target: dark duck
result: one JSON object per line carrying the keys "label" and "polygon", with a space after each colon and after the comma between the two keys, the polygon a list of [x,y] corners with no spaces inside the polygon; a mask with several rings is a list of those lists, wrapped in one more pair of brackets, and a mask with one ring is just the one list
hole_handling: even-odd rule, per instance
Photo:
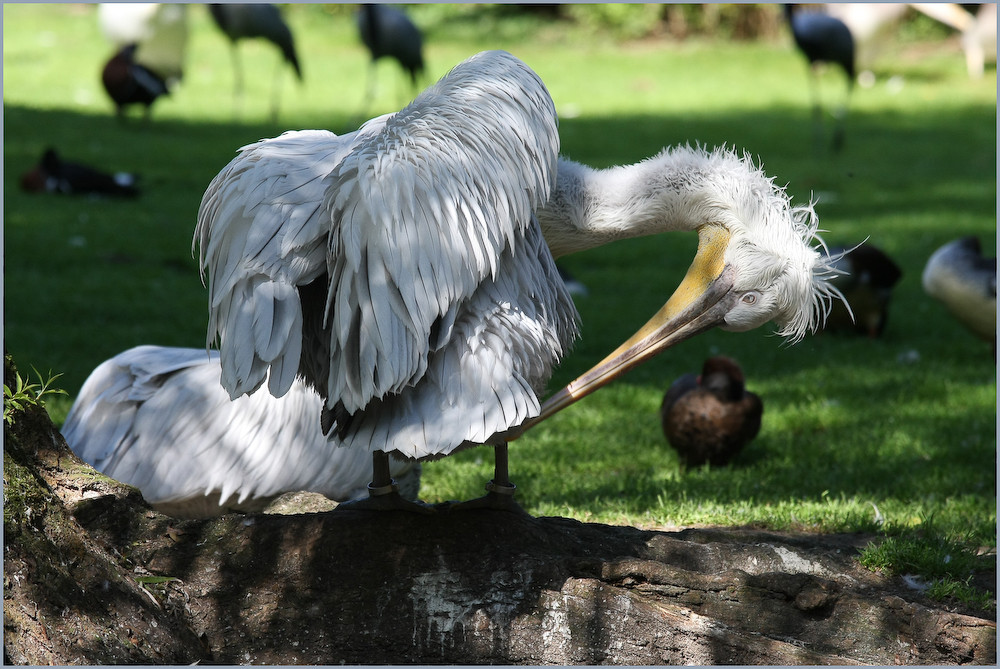
{"label": "dark duck", "polygon": [[46,192],[76,195],[90,195],[124,197],[134,197],[139,194],[136,175],[122,172],[111,174],[84,164],[63,160],[53,148],[46,148],[39,163],[21,176],[21,188],[28,192]]}
{"label": "dark duck", "polygon": [[979,240],[973,236],[968,236],[953,241],[937,249],[930,257],[923,272],[922,283],[927,294],[943,303],[949,312],[964,326],[979,338],[991,343],[996,351],[996,257],[984,257]]}
{"label": "dark duck", "polygon": [[151,106],[156,99],[169,92],[164,78],[148,68],[135,61],[136,44],[130,44],[122,48],[108,61],[102,72],[102,82],[107,93],[114,103],[119,118],[124,118],[124,111],[127,106],[139,104],[144,106],[144,116],[148,119]]}
{"label": "dark duck", "polygon": [[876,247],[866,244],[852,249],[830,248],[830,255],[835,258],[834,266],[843,273],[831,281],[842,293],[845,300],[832,306],[824,329],[835,332],[852,333],[876,339],[883,334],[888,320],[888,312],[893,289],[902,277],[902,270],[885,252]]}
{"label": "dark duck", "polygon": [[761,400],[756,394],[746,391],[743,372],[737,362],[725,356],[714,356],[705,361],[700,376],[686,374],[677,379],[668,390],[661,406],[661,421],[665,436],[687,466],[696,467],[708,462],[715,466],[725,465],[740,452],[742,448],[756,437],[760,429],[763,407]]}

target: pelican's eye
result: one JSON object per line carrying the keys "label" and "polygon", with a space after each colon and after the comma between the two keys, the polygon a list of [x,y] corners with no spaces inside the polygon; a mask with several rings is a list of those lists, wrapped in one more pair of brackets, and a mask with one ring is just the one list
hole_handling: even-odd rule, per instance
{"label": "pelican's eye", "polygon": [[758,290],[749,290],[744,292],[740,292],[735,303],[724,318],[725,323],[721,327],[726,330],[735,331],[745,331],[761,325],[773,317],[773,304],[769,303],[767,295],[763,292]]}

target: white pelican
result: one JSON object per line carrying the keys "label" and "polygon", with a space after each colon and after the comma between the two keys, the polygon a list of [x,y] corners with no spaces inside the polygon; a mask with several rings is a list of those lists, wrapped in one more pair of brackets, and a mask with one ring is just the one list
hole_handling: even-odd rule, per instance
{"label": "white pelican", "polygon": [[[98,366],[85,381],[61,431],[72,450],[82,459],[110,477],[136,487],[152,507],[168,515],[185,518],[211,517],[230,511],[257,512],[283,492],[312,491],[341,502],[366,495],[371,462],[367,452],[334,448],[320,429],[321,399],[313,390],[297,380],[280,400],[264,392],[232,401],[220,384],[219,353],[198,349],[140,346],[119,354]],[[392,459],[391,472],[399,478],[404,497],[415,499],[419,488],[420,464]]]}
{"label": "white pelican", "polygon": [[[829,284],[829,259],[812,246],[818,224],[810,206],[792,208],[786,194],[748,160],[726,150],[672,149],[634,165],[598,171],[559,157],[555,106],[539,76],[512,55],[494,50],[465,60],[400,112],[376,118],[344,137],[320,130],[295,131],[245,147],[211,182],[202,200],[194,241],[209,279],[209,341],[220,341],[223,384],[233,398],[256,391],[266,380],[271,394],[285,395],[298,373],[324,397],[323,425],[341,446],[373,454],[372,506],[400,506],[387,470],[387,453],[418,460],[440,457],[477,443],[496,445],[497,471],[485,503],[501,506],[513,491],[506,472],[506,441],[672,344],[713,327],[745,331],[773,319],[793,342],[821,323],[837,290]],[[701,241],[691,269],[663,309],[615,353],[540,406],[538,398],[553,368],[577,335],[577,314],[552,258],[624,238],[667,231],[697,232]]]}
{"label": "white pelican", "polygon": [[996,346],[996,257],[984,258],[979,240],[972,235],[955,240],[937,249],[928,259],[922,277],[923,288],[929,295],[942,302],[949,312],[964,326],[978,337]]}

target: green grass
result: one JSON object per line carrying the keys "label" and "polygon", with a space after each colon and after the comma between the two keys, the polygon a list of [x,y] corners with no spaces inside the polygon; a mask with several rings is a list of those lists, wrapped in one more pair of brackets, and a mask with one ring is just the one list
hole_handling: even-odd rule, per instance
{"label": "green grass", "polygon": [[[934,248],[960,235],[977,234],[988,249],[996,245],[996,75],[970,81],[956,41],[904,43],[888,49],[879,63],[877,86],[854,91],[845,152],[836,156],[815,152],[804,64],[786,37],[772,43],[648,40],[623,44],[564,23],[528,18],[506,9],[425,7],[412,11],[428,35],[429,81],[478,49],[505,47],[529,63],[545,79],[560,112],[563,153],[598,166],[636,161],[674,143],[728,144],[753,153],[799,202],[813,197],[829,244],[871,243],[890,253],[903,268],[885,336],[877,341],[819,334],[787,348],[765,328],[746,334],[711,332],[688,341],[537,428],[511,446],[512,472],[522,502],[531,513],[652,527],[710,523],[830,531],[875,531],[877,507],[887,529],[914,529],[933,516],[935,535],[996,545],[996,369],[988,346],[969,335],[919,286],[922,267]],[[300,86],[285,74],[280,122],[267,121],[276,52],[258,44],[243,48],[249,85],[238,121],[233,116],[229,51],[202,7],[192,7],[188,67],[183,85],[155,106],[151,124],[117,122],[99,84],[99,70],[110,49],[97,32],[94,6],[4,5],[4,157],[5,345],[20,366],[54,370],[72,396],[97,363],[135,344],[202,346],[207,322],[206,294],[191,255],[191,237],[201,196],[208,183],[241,145],[291,129],[317,127],[342,132],[356,127],[368,66],[346,7],[295,6],[287,13],[300,45],[306,81]],[[668,236],[620,243],[567,258],[564,264],[590,287],[590,296],[579,300],[584,336],[551,381],[555,389],[597,361],[650,316],[679,281],[697,244],[694,238]],[[669,382],[716,352],[736,356],[766,407],[762,434],[728,467],[684,471],[659,430],[657,409]],[[142,174],[144,195],[128,202],[28,195],[19,191],[17,179],[50,143],[72,158]],[[481,447],[426,465],[422,495],[430,501],[473,497],[491,475],[491,452]],[[369,115],[396,109],[406,89],[392,62],[378,66],[380,88]],[[842,82],[832,71],[823,83],[824,99],[838,100]],[[54,398],[49,411],[61,422],[71,401]],[[889,73],[902,76],[901,91],[885,85]]]}
{"label": "green grass", "polygon": [[890,532],[882,541],[873,542],[862,551],[858,561],[868,569],[888,574],[909,577],[913,587],[925,589],[930,598],[942,600],[952,599],[979,608],[995,607],[995,603],[988,594],[971,583],[977,570],[995,567],[995,554],[982,554],[973,547],[979,545],[980,537],[966,536],[953,538],[935,530],[933,519],[929,518],[919,530]]}

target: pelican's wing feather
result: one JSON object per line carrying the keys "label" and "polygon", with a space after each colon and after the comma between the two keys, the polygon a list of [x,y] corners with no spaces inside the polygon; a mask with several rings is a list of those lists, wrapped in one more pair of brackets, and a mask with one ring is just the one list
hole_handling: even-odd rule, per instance
{"label": "pelican's wing feather", "polygon": [[447,455],[458,445],[480,444],[538,414],[539,396],[552,368],[576,339],[578,315],[536,222],[527,229],[518,253],[504,252],[498,259],[497,277],[485,280],[456,313],[450,341],[428,356],[427,370],[421,383],[369,403],[366,409],[355,415],[344,439],[354,447],[400,453],[413,459]]}
{"label": "pelican's wing feather", "polygon": [[330,277],[327,317],[331,338],[328,402],[340,401],[350,414],[364,408],[369,402],[411,386],[425,374],[431,352],[445,342],[456,312],[484,280],[497,277],[501,254],[515,246],[554,182],[558,149],[557,123],[553,101],[536,73],[505,52],[484,52],[456,66],[451,72],[374,132],[360,131],[352,151],[339,162],[326,180],[324,207],[332,220],[327,271]]}
{"label": "pelican's wing feather", "polygon": [[[372,460],[367,452],[338,447],[323,435],[320,426],[321,398],[301,381],[296,381],[282,399],[263,392],[231,401],[219,381],[221,375],[219,354],[203,350],[142,346],[124,352],[97,367],[84,384],[62,430],[69,445],[79,456],[106,475],[138,488],[149,503],[172,514],[191,517],[217,515],[231,509],[258,510],[277,495],[292,491],[318,492],[340,501],[366,494]],[[393,459],[390,466],[393,476],[407,476],[415,498],[419,482],[419,465]]]}
{"label": "pelican's wing feather", "polygon": [[339,137],[324,130],[290,132],[246,147],[212,181],[202,199],[194,241],[200,248],[201,267],[208,273],[210,317],[209,344],[217,338],[221,343],[223,384],[233,398],[258,389],[271,366],[269,390],[278,397],[288,391],[297,372],[302,343],[302,312],[296,287],[308,283],[325,272],[330,220],[323,208],[324,178],[350,148],[350,137]]}

